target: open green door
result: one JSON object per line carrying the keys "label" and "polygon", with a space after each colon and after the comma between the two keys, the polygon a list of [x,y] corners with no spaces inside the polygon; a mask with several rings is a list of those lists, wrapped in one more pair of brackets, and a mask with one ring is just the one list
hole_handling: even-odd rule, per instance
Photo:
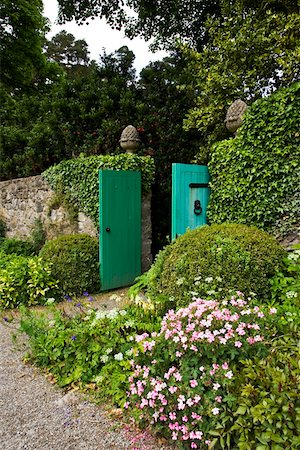
{"label": "open green door", "polygon": [[140,172],[127,171],[99,170],[99,185],[100,193],[99,197],[100,205],[100,231],[99,235],[100,241],[100,270],[101,290],[107,290],[132,284],[135,278],[141,274],[141,176]]}
{"label": "open green door", "polygon": [[207,166],[199,165],[176,163],[172,165],[172,228],[171,235],[173,241],[178,236],[186,232],[187,229],[194,229],[207,223],[206,212],[209,200],[210,190],[209,186],[210,176]]}

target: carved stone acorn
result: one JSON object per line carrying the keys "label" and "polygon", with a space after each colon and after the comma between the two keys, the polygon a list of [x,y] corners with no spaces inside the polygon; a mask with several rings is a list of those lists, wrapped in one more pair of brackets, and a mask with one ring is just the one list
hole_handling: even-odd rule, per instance
{"label": "carved stone acorn", "polygon": [[128,153],[135,153],[139,145],[140,141],[139,135],[138,132],[134,126],[130,125],[128,125],[122,132],[120,140],[120,146]]}
{"label": "carved stone acorn", "polygon": [[247,108],[247,104],[243,101],[240,99],[238,99],[232,103],[227,112],[225,121],[226,127],[230,132],[235,133],[242,123],[242,119],[245,112]]}

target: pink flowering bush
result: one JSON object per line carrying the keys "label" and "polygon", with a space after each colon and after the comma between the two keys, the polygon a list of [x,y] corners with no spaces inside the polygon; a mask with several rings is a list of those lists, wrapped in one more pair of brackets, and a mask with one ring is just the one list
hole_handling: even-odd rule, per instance
{"label": "pink flowering bush", "polygon": [[143,334],[136,337],[137,347],[134,360],[131,361],[133,373],[129,380],[128,400],[124,406],[130,409],[138,421],[148,421],[165,435],[175,441],[183,448],[197,449],[210,447],[221,416],[232,422],[232,416],[228,415],[228,409],[237,401],[230,388],[239,370],[239,361],[254,356],[265,356],[268,352],[266,342],[271,332],[269,328],[269,320],[276,311],[275,307],[266,314],[257,306],[251,308],[240,291],[222,300],[203,300],[195,297],[188,307],[180,309],[176,312],[171,310],[164,316],[159,333]]}

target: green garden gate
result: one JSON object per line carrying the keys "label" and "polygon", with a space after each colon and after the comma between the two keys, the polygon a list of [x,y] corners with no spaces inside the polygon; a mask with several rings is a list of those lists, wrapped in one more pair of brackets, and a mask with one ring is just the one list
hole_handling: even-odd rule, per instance
{"label": "green garden gate", "polygon": [[135,278],[141,274],[141,176],[140,172],[129,171],[99,170],[99,210],[100,230],[99,234],[100,244],[100,272],[101,290],[107,290],[132,284]]}
{"label": "green garden gate", "polygon": [[198,227],[207,223],[206,214],[209,198],[210,189],[208,185],[210,178],[207,166],[187,164],[177,164],[172,164],[172,227],[171,236],[173,241],[176,237],[186,232],[187,229],[193,229]]}

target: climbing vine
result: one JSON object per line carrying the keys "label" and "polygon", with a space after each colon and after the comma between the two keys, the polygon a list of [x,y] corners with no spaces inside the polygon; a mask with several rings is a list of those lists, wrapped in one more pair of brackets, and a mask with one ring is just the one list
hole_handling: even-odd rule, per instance
{"label": "climbing vine", "polygon": [[42,175],[45,180],[49,183],[51,187],[61,198],[66,197],[67,201],[80,211],[84,213],[91,218],[98,228],[99,206],[99,188],[98,177],[99,169],[107,169],[122,170],[141,171],[142,185],[142,192],[146,193],[150,191],[154,176],[154,160],[149,156],[141,156],[130,154],[120,154],[118,155],[100,155],[88,157],[81,157],[74,159],[64,161],[47,169]]}
{"label": "climbing vine", "polygon": [[279,90],[268,97],[258,100],[248,109],[242,125],[236,138],[220,142],[213,148],[211,161],[209,167],[212,179],[210,204],[208,214],[210,221],[215,223],[230,222],[235,222],[254,225],[272,232],[279,237],[283,237],[288,233],[297,229],[300,221],[300,194],[299,189],[300,167],[300,138],[298,118],[300,106],[300,83],[298,82],[287,88]]}

